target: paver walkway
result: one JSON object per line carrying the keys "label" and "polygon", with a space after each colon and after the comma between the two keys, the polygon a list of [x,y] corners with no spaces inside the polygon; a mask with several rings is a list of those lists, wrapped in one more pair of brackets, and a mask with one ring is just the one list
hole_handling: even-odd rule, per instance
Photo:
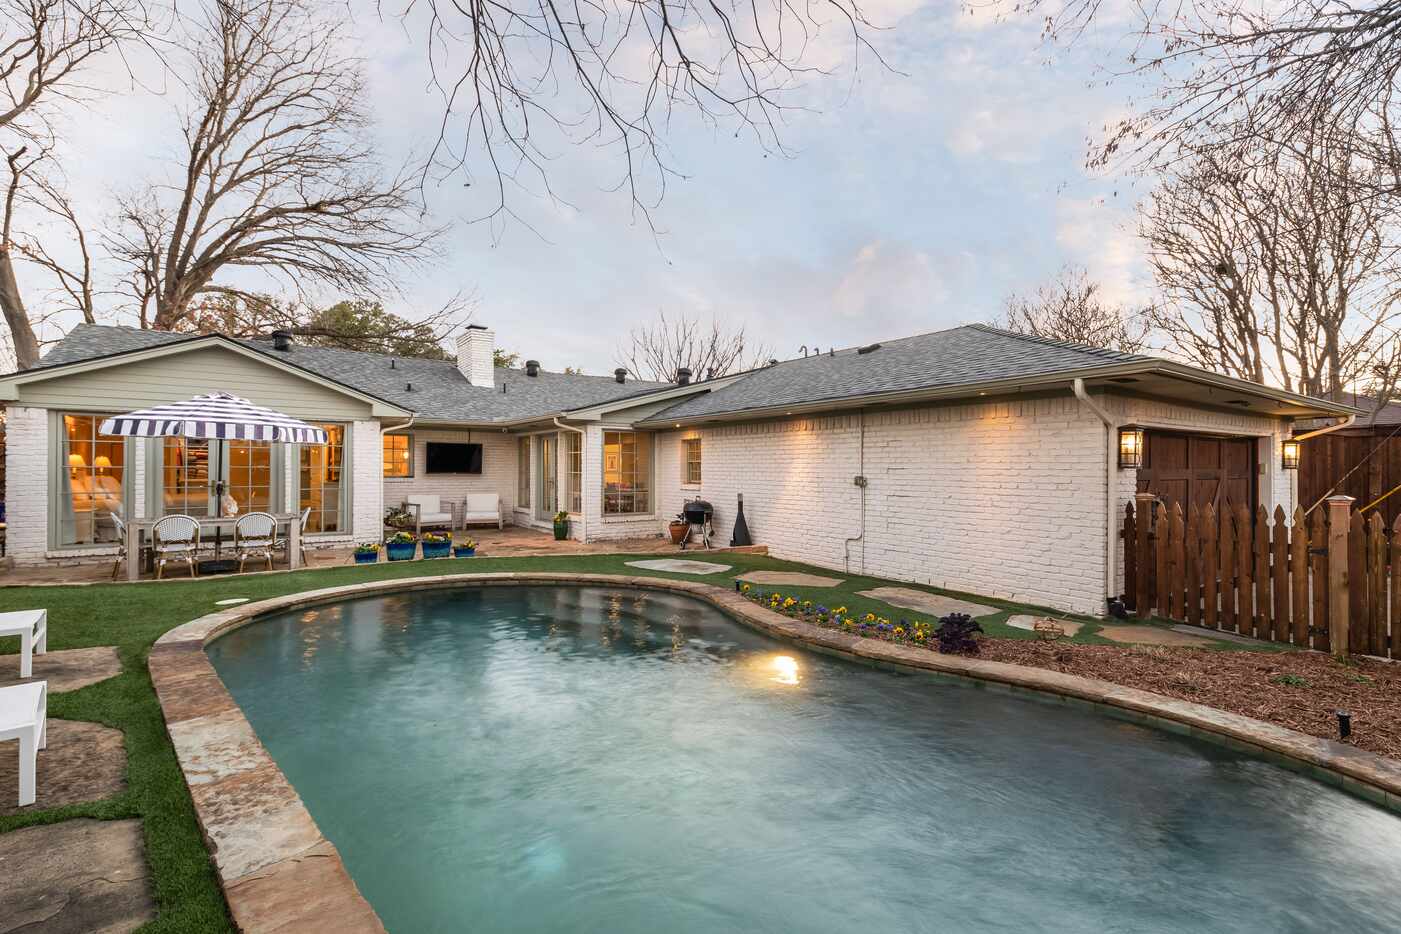
{"label": "paver walkway", "polygon": [[57,719],[49,716],[47,728],[47,747],[39,752],[36,769],[36,803],[24,808],[18,808],[18,769],[17,740],[0,742],[0,815],[28,812],[110,797],[124,790],[126,760],[123,733],[119,730],[88,722]]}
{"label": "paver walkway", "polygon": [[0,913],[0,934],[35,931],[47,934],[124,934],[156,918],[140,820],[105,821],[82,819],[51,825],[30,827],[0,835],[0,879],[4,879]]}
{"label": "paver walkway", "polygon": [[975,618],[997,612],[995,607],[978,604],[947,596],[903,587],[886,586],[863,591],[859,595],[886,602],[892,605],[922,612],[935,617],[940,617],[955,613],[963,613]]}
{"label": "paver walkway", "polygon": [[655,559],[624,562],[629,566],[658,571],[703,575],[727,571],[733,566],[703,561],[680,559]]}
{"label": "paver walkway", "polygon": [[1058,626],[1059,626],[1067,637],[1074,637],[1084,624],[1058,618],[1022,614],[1013,616],[1007,620],[1007,625],[1016,628],[1028,631],[1034,631],[1034,625],[1037,621],[1048,618]]}
{"label": "paver walkway", "polygon": [[33,656],[33,675],[31,679],[20,679],[20,655],[12,654],[0,656],[0,687],[23,683],[27,680],[47,680],[49,695],[75,690],[120,674],[120,661],[115,646],[100,646],[95,647],[53,651]]}
{"label": "paver walkway", "polygon": [[1213,644],[1213,640],[1205,636],[1191,635],[1160,627],[1141,625],[1115,625],[1102,627],[1097,634],[1111,641],[1127,644],[1160,645],[1169,646],[1208,646]]}
{"label": "paver walkway", "polygon": [[746,582],[771,585],[798,586],[818,587],[827,588],[838,586],[844,582],[840,579],[799,572],[769,571],[754,571],[741,576],[739,579]]}

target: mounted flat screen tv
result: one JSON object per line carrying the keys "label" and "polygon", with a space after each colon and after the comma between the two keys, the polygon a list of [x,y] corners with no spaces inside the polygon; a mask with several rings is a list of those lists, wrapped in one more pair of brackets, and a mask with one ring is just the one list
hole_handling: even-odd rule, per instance
{"label": "mounted flat screen tv", "polygon": [[483,456],[481,444],[436,442],[428,441],[426,445],[426,474],[482,474]]}

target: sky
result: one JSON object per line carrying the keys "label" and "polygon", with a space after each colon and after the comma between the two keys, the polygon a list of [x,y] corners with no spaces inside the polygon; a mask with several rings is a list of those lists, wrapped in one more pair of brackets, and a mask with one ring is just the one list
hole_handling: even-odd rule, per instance
{"label": "sky", "polygon": [[[970,15],[948,0],[876,0],[862,6],[882,29],[871,37],[890,69],[868,57],[854,70],[850,46],[831,33],[814,47],[815,59],[835,73],[807,79],[781,129],[786,156],[681,113],[667,131],[668,160],[681,172],[648,223],[614,187],[621,171],[617,151],[591,145],[554,147],[548,177],[558,201],[527,190],[510,195],[522,222],[473,222],[489,206],[489,188],[454,175],[430,184],[423,195],[430,220],[450,225],[439,260],[404,281],[389,309],[410,318],[439,307],[457,292],[475,296],[474,322],[494,327],[498,345],[556,370],[570,365],[591,373],[611,372],[629,330],[665,311],[743,327],[777,357],[795,356],[801,347],[843,347],[996,318],[1009,294],[1033,291],[1068,263],[1086,266],[1111,299],[1130,302],[1147,296],[1151,283],[1132,229],[1134,201],[1145,193],[1141,179],[1086,174],[1085,143],[1125,108],[1130,88],[1105,84],[1095,65],[1112,60],[1113,43],[1092,36],[1068,52],[1040,46],[1036,21],[998,21],[986,14]],[[115,70],[104,76],[118,92],[95,100],[63,129],[68,190],[97,222],[110,215],[115,194],[131,190],[176,149],[178,91],[156,76],[135,90]],[[377,17],[373,4],[351,0],[351,24],[368,71],[375,137],[387,163],[398,163],[431,147],[442,117],[441,100],[431,88],[421,24]],[[42,337],[56,338],[72,319],[59,319]],[[132,323],[109,308],[105,321]]]}

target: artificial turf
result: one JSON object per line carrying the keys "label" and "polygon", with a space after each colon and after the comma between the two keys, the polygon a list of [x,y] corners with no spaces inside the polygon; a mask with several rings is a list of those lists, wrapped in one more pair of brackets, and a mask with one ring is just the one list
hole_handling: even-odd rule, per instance
{"label": "artificial turf", "polygon": [[[845,605],[854,617],[869,612],[892,619],[928,619],[922,615],[858,595],[858,591],[895,583],[884,579],[849,575],[758,555],[722,552],[704,557],[732,566],[732,571],[704,576],[640,570],[625,562],[658,555],[597,555],[451,559],[314,569],[288,573],[219,576],[190,581],[0,588],[0,611],[44,607],[49,611],[49,649],[55,650],[115,644],[123,667],[118,676],[73,692],[50,695],[49,714],[58,718],[98,722],[124,731],[127,757],[127,788],[120,794],[100,801],[0,817],[0,833],[80,817],[142,820],[159,915],[146,932],[218,932],[232,929],[145,663],[152,643],[167,630],[217,609],[215,601],[237,597],[257,600],[302,591],[375,580],[500,571],[557,571],[619,574],[706,581],[729,587],[731,577],[752,570],[802,571],[844,579],[839,587],[767,587],[831,606]],[[1016,612],[1048,613],[1046,609],[957,593],[950,594],[995,607],[997,612],[979,619],[989,636],[1032,639],[1033,634],[1004,624]],[[1102,642],[1092,619],[1073,617],[1085,623],[1074,642]],[[0,639],[0,654],[18,652],[18,639]]]}

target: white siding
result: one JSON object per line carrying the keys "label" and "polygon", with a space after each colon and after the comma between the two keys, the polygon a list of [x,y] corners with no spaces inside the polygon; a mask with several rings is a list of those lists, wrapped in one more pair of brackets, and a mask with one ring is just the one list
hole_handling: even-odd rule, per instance
{"label": "white siding", "polygon": [[[508,524],[513,520],[516,482],[516,436],[479,430],[423,429],[411,428],[414,450],[414,476],[410,478],[383,478],[384,502],[386,506],[400,504],[409,494],[436,494],[447,500],[460,500],[468,493],[495,492],[500,497]],[[432,475],[425,473],[427,441],[458,443],[479,443],[483,445],[483,472],[479,475]],[[382,475],[382,459],[376,462]]]}
{"label": "white siding", "polygon": [[48,414],[44,409],[11,406],[7,409],[6,430],[6,479],[7,553],[19,566],[44,564],[47,546],[49,471]]}

